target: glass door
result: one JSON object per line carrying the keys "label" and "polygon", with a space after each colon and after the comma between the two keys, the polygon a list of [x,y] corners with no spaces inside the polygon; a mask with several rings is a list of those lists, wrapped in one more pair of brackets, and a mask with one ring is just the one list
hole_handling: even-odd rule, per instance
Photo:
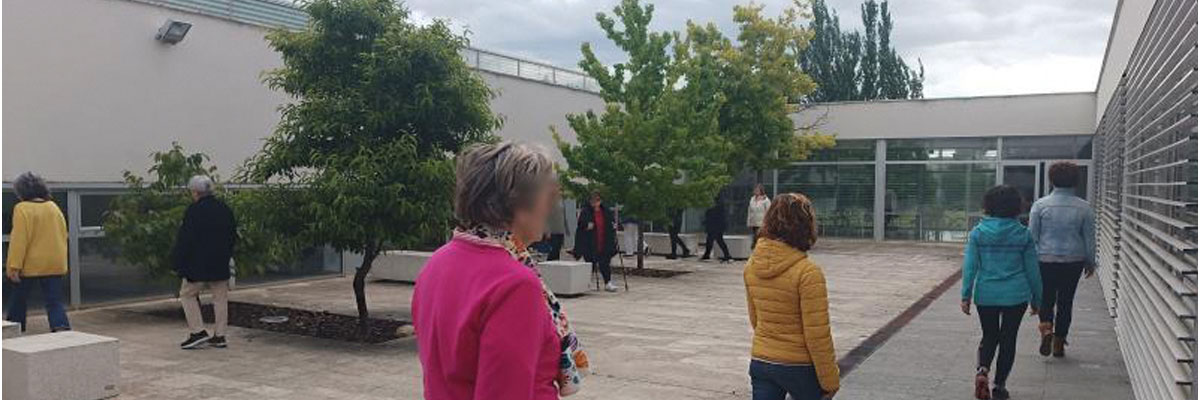
{"label": "glass door", "polygon": [[1001,180],[1003,184],[1015,187],[1021,193],[1022,199],[1022,212],[1021,217],[1022,221],[1026,221],[1028,217],[1028,213],[1033,202],[1043,194],[1043,181],[1042,164],[1037,162],[1032,163],[1010,164],[1005,164],[1002,169]]}

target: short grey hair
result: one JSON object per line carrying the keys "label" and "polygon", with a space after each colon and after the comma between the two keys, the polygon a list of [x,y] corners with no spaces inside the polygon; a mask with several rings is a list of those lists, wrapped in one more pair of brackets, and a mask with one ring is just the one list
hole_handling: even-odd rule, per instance
{"label": "short grey hair", "polygon": [[213,193],[213,182],[209,177],[202,175],[196,175],[191,177],[187,185],[188,189],[196,193],[203,195],[207,195]]}
{"label": "short grey hair", "polygon": [[454,209],[455,218],[460,227],[468,228],[480,225],[491,227],[505,227],[511,223],[515,211],[531,205],[535,194],[542,188],[556,181],[554,164],[542,150],[525,144],[506,142],[474,145],[464,150],[457,158]]}
{"label": "short grey hair", "polygon": [[38,198],[49,200],[50,196],[49,190],[45,181],[43,178],[30,172],[25,172],[17,177],[13,184],[14,190],[19,198],[23,200],[28,200]]}

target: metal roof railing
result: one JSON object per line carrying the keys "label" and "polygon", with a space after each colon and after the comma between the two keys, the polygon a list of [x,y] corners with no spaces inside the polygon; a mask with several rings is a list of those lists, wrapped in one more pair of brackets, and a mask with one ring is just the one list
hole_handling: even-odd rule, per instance
{"label": "metal roof railing", "polygon": [[[300,30],[306,27],[308,16],[303,10],[284,0],[130,0],[138,2],[269,28],[281,28],[293,30]],[[460,52],[469,65],[478,70],[591,92],[599,92],[599,86],[595,80],[582,72],[485,50],[469,47]]]}

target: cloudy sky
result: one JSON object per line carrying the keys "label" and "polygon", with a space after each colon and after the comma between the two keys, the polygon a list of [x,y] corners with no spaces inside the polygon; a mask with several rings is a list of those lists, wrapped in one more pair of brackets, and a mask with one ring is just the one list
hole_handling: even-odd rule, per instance
{"label": "cloudy sky", "polygon": [[[926,67],[926,97],[948,97],[1094,90],[1116,0],[893,0],[890,4],[894,20],[893,43],[913,66],[919,57]],[[619,61],[620,56],[608,42],[594,20],[595,12],[609,12],[618,0],[406,0],[407,5],[418,19],[447,18],[457,27],[468,29],[473,46],[551,63],[576,69],[581,41],[593,42],[605,62]],[[733,6],[746,0],[652,0],[656,7],[654,24],[658,30],[679,30],[687,20],[716,23],[730,35],[734,31],[730,18]],[[859,0],[827,0],[841,17],[843,29],[861,29]],[[760,0],[772,14],[791,2],[784,0]]]}

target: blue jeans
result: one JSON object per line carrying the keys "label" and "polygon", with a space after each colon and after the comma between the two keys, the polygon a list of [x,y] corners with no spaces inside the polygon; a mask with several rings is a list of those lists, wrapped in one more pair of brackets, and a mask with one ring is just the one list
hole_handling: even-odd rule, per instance
{"label": "blue jeans", "polygon": [[749,369],[751,380],[753,400],[784,400],[786,395],[790,395],[795,400],[820,400],[822,393],[814,367],[806,365],[786,365],[774,364],[756,360],[752,360]]}
{"label": "blue jeans", "polygon": [[21,330],[25,331],[27,304],[30,288],[36,285],[40,287],[49,324],[52,331],[70,330],[70,326],[63,300],[62,286],[63,276],[48,276],[46,277],[24,277],[15,284],[15,292],[5,319],[9,321],[21,324]]}

